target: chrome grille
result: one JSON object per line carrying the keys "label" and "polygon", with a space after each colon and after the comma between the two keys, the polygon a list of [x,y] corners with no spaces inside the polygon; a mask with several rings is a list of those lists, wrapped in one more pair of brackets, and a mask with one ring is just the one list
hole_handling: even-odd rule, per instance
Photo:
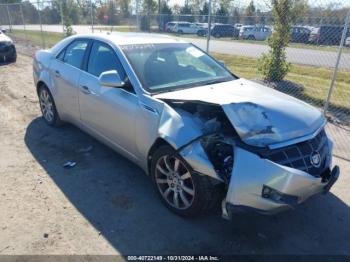
{"label": "chrome grille", "polygon": [[[314,176],[320,176],[325,169],[327,168],[326,164],[329,151],[328,140],[326,134],[323,129],[317,136],[312,139],[296,144],[289,146],[273,150],[268,153],[265,157],[270,160],[279,164],[286,166],[304,171]],[[315,167],[311,162],[311,157],[314,151],[320,153],[320,159],[321,163],[319,167]]]}

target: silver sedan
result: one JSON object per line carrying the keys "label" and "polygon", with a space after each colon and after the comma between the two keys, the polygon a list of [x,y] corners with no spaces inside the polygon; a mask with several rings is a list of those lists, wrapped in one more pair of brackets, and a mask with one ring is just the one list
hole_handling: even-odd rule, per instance
{"label": "silver sedan", "polygon": [[321,112],[305,103],[267,87],[238,77],[232,73],[222,64],[198,48],[188,43],[167,37],[138,34],[92,34],[72,36],[63,40],[50,49],[37,52],[33,64],[33,74],[43,116],[48,125],[58,126],[65,122],[74,124],[114,149],[141,167],[151,176],[160,198],[169,209],[182,216],[193,216],[221,202],[223,217],[230,218],[235,210],[248,209],[264,213],[273,213],[294,207],[313,195],[322,192],[328,192],[339,176],[339,167],[332,167],[332,143],[324,131],[326,121]]}

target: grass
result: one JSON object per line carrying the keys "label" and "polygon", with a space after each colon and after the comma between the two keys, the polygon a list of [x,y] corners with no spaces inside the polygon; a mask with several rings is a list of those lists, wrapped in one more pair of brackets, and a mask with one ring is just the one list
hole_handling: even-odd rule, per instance
{"label": "grass", "polygon": [[[32,31],[26,30],[28,31],[20,30],[16,30],[11,30],[14,32],[10,33],[8,33],[9,36],[17,38],[24,39],[31,43],[39,46],[43,46],[41,32],[39,31]],[[63,33],[59,33],[43,31],[44,41],[45,47],[48,47],[47,48],[52,46],[64,38],[64,34]]]}
{"label": "grass", "polygon": [[[299,65],[293,64],[290,71],[286,77],[290,87],[287,92],[295,96],[314,104],[318,106],[322,106],[328,91],[332,70],[328,68]],[[239,76],[248,79],[262,78],[262,76],[257,69],[257,59],[248,57],[224,54],[212,53],[214,57],[225,62],[227,67],[233,72]],[[336,85],[331,100],[333,109],[346,109],[350,116],[350,75],[349,71],[343,70],[338,70]],[[41,47],[41,35],[40,31],[27,31],[25,35],[24,30],[15,30],[11,35],[24,40],[26,36],[28,41]],[[58,33],[44,32],[46,47],[52,46],[64,37],[62,33]],[[118,27],[117,30],[127,30],[129,27]]]}
{"label": "grass", "polygon": [[[285,84],[284,91],[292,95],[307,101],[318,106],[322,106],[328,93],[329,86],[332,73],[332,69],[321,67],[306,66],[293,64],[290,71],[285,78]],[[257,69],[258,67],[258,60],[254,58],[214,53],[212,55],[219,60],[225,61],[227,67],[233,72],[239,76],[248,79],[254,79],[263,77]],[[337,76],[335,86],[331,101],[333,109],[346,109],[350,114],[350,74],[348,70],[339,70]]]}

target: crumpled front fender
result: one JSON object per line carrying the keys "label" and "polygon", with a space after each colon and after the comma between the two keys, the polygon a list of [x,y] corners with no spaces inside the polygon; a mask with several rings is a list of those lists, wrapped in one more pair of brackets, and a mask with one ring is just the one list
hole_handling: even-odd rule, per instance
{"label": "crumpled front fender", "polygon": [[222,182],[223,182],[223,180],[216,172],[214,168],[202,146],[200,142],[200,140],[197,140],[192,143],[186,146],[179,152],[180,154],[193,169],[194,171],[199,173],[202,174],[207,175]]}

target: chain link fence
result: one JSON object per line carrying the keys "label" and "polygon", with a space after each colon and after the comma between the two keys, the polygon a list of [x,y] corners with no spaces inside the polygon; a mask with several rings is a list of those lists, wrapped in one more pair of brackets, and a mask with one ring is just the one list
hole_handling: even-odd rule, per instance
{"label": "chain link fence", "polygon": [[327,130],[335,143],[334,154],[350,161],[350,151],[347,147],[350,143],[350,49],[349,8],[322,9],[298,18],[290,29],[290,43],[286,50],[287,61],[291,63],[291,69],[282,82],[264,82],[262,74],[258,69],[261,56],[269,51],[268,39],[274,31],[274,21],[271,11],[258,12],[254,15],[245,15],[235,9],[232,16],[212,15],[205,14],[201,15],[165,14],[155,14],[144,9],[138,1],[132,3],[128,6],[122,6],[123,1],[41,1],[26,1],[19,4],[0,4],[0,27],[7,30],[7,33],[17,41],[29,45],[47,48],[51,46],[68,34],[75,33],[80,34],[94,32],[139,32],[165,34],[191,42],[201,48],[208,51],[219,60],[223,60],[231,71],[239,76],[269,85],[270,87],[298,98],[319,108],[328,118]]}

